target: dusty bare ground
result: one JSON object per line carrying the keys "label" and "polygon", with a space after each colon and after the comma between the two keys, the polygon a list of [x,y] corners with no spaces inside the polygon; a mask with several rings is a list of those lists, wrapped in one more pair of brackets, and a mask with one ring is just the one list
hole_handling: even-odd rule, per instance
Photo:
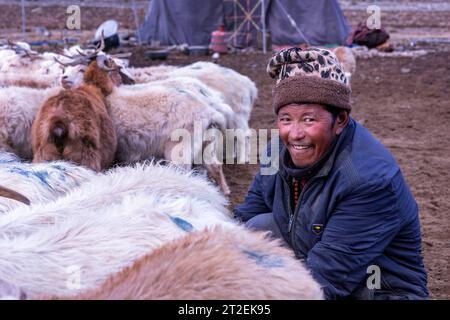
{"label": "dusty bare ground", "polygon": [[[419,205],[423,234],[423,248],[426,266],[429,276],[429,288],[433,299],[450,299],[450,216],[450,137],[450,61],[448,44],[431,48],[436,51],[420,58],[375,58],[364,60],[358,60],[357,72],[353,79],[353,117],[362,123],[379,139],[388,147],[397,159]],[[220,63],[250,77],[256,84],[260,94],[253,111],[250,123],[253,129],[267,129],[275,127],[275,120],[270,106],[272,81],[264,72],[269,55],[258,53],[243,53],[221,56]],[[383,14],[384,23],[392,33],[399,33],[407,28],[423,31],[422,27],[428,27],[431,34],[438,31],[441,35],[448,32],[450,12],[406,12],[390,11]],[[230,200],[233,206],[242,202],[252,179],[257,170],[256,165],[226,165],[225,172],[232,191]],[[121,22],[123,28],[132,29],[134,24],[129,11],[86,9],[84,14],[87,18],[84,30],[92,29],[108,18],[113,17]],[[59,28],[65,12],[57,8],[37,10],[32,13],[29,7],[30,13],[36,16],[29,23],[29,27],[43,25],[52,28]],[[7,36],[6,30],[17,30],[20,26],[17,6],[0,6],[0,13],[0,38]],[[159,65],[162,61],[152,61],[145,58],[143,48],[135,48],[131,61],[133,66]],[[191,57],[179,54],[170,56],[164,63],[178,65],[184,65],[200,60],[207,60],[209,57]],[[345,10],[346,14],[353,26],[366,16],[365,10]],[[141,20],[145,12],[139,11],[139,16]]]}

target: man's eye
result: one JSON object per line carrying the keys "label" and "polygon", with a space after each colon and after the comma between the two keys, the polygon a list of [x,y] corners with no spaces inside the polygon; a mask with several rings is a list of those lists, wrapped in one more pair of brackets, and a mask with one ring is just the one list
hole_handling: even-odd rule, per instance
{"label": "man's eye", "polygon": [[282,117],[284,118],[280,118],[280,121],[285,122],[287,122],[291,120],[288,118]]}
{"label": "man's eye", "polygon": [[303,121],[307,122],[311,122],[315,120],[314,118],[308,117],[303,119],[305,120]]}

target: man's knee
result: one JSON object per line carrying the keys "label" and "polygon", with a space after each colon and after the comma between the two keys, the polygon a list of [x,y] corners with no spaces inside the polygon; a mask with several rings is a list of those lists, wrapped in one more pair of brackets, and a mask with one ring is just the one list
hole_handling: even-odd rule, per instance
{"label": "man's knee", "polygon": [[273,216],[273,213],[267,213],[263,214],[260,214],[252,218],[245,223],[246,227],[252,230],[259,231],[270,231],[273,238],[278,238],[283,240],[284,242],[284,239],[278,226]]}

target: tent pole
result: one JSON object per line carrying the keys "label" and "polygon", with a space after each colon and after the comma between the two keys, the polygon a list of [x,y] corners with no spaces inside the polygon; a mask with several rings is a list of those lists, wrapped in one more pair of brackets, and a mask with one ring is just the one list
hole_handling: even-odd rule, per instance
{"label": "tent pole", "polygon": [[26,26],[26,22],[25,9],[25,0],[21,0],[21,8],[22,24],[22,33],[25,41]]}
{"label": "tent pole", "polygon": [[237,1],[239,0],[236,0],[233,2],[234,6],[234,11],[233,9],[234,15],[234,33],[236,33],[234,38],[233,39],[234,45],[236,48],[237,44],[237,32],[236,34],[237,26]]}
{"label": "tent pole", "polygon": [[266,54],[267,52],[266,34],[265,14],[265,0],[261,0],[261,12],[262,26],[262,30],[263,36],[262,34],[263,40],[263,53]]}
{"label": "tent pole", "polygon": [[279,3],[279,5],[285,15],[292,26],[294,27],[301,37],[302,37],[309,46],[310,43],[306,37],[300,29],[297,24],[294,20],[285,9],[281,3]]}
{"label": "tent pole", "polygon": [[135,22],[136,28],[136,32],[139,45],[141,45],[142,44],[140,32],[138,17],[136,7],[135,0],[132,0],[132,8]]}

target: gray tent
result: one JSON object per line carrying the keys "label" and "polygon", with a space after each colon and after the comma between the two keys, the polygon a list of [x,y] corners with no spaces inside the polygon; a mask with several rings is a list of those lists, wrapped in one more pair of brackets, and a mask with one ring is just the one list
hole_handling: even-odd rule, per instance
{"label": "gray tent", "polygon": [[311,45],[338,44],[344,44],[350,31],[350,27],[339,5],[336,0],[197,0],[151,0],[145,21],[138,31],[143,42],[159,41],[163,45],[176,45],[185,43],[189,45],[209,45],[211,38],[211,32],[217,29],[222,23],[231,36],[231,41],[234,45],[243,47],[255,45],[258,37],[262,39],[261,34],[267,30],[270,34],[272,44],[279,45],[294,45],[307,42]]}

